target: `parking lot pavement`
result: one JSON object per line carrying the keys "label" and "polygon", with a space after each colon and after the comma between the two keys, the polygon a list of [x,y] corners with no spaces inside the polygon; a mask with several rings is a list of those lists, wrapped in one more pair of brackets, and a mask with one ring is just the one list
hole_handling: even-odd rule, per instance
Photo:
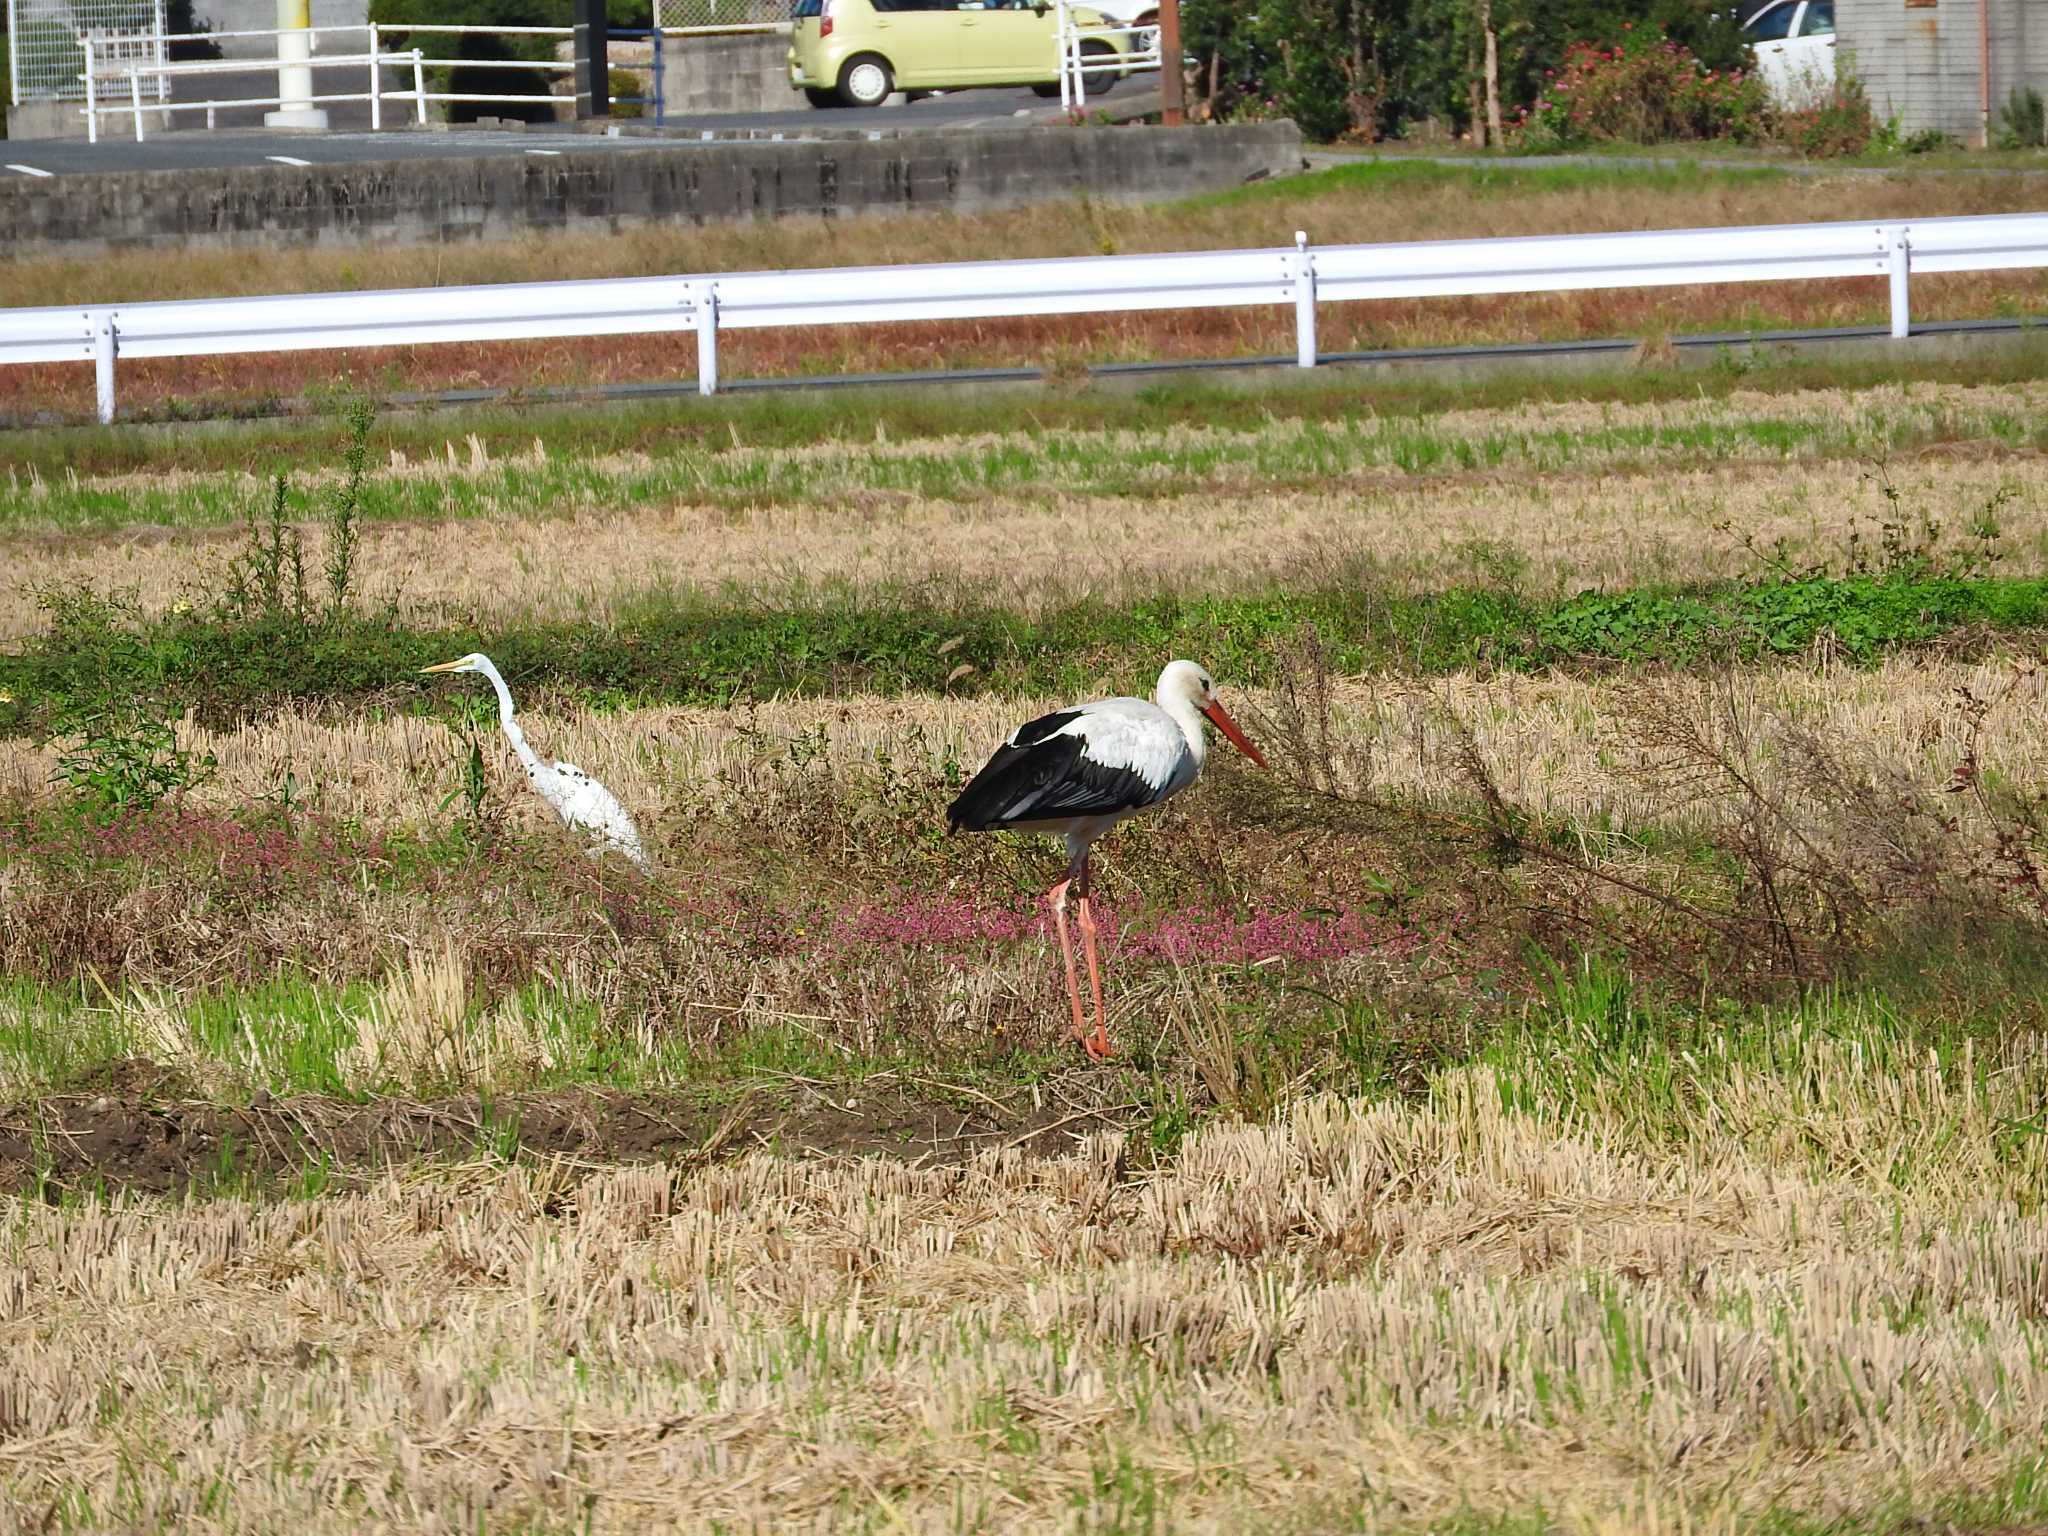
{"label": "parking lot pavement", "polygon": [[518,155],[549,158],[568,153],[688,146],[728,136],[802,138],[1029,126],[1058,120],[1059,108],[1027,90],[971,90],[868,111],[795,108],[782,112],[672,118],[657,132],[650,123],[623,123],[619,137],[574,131],[560,124],[535,125],[523,131],[465,127],[449,129],[388,128],[382,132],[338,128],[316,134],[227,127],[214,131],[182,122],[170,131],[145,122],[146,139],[139,144],[119,118],[103,124],[98,145],[79,139],[6,141],[0,144],[0,178],[21,179],[118,171],[324,165],[451,157]]}

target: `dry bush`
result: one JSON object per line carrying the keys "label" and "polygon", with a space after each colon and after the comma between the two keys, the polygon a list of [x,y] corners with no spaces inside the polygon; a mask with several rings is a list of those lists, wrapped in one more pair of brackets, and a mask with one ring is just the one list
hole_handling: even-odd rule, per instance
{"label": "dry bush", "polygon": [[[1572,918],[1590,930],[1624,938],[1651,964],[1671,938],[1668,926],[1614,928],[1631,911],[1660,913],[1713,937],[1719,971],[1811,984],[1854,955],[1883,923],[2047,916],[2039,872],[2048,847],[2048,817],[2038,791],[1986,791],[1979,762],[1981,736],[1995,706],[2016,710],[2038,699],[2039,669],[2018,661],[1990,699],[1958,685],[1948,709],[1965,742],[1943,781],[1909,770],[1893,743],[1837,737],[1761,697],[1743,674],[1647,675],[1612,688],[1608,729],[1614,768],[1662,813],[1635,829],[1562,828],[1504,793],[1486,753],[1454,703],[1438,700],[1451,747],[1444,759],[1478,801],[1484,827],[1502,856],[1526,860],[1553,877]],[[1645,851],[1641,835],[1660,825],[1681,831],[1677,859]],[[1698,964],[1700,951],[1661,957]]]}

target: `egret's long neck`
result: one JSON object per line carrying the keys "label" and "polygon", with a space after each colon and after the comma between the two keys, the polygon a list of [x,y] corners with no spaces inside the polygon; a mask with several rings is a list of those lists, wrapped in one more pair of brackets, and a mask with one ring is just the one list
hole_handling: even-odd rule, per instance
{"label": "egret's long neck", "polygon": [[1194,764],[1198,770],[1205,762],[1207,747],[1201,716],[1191,699],[1183,692],[1162,686],[1155,691],[1155,703],[1172,718],[1181,731]]}
{"label": "egret's long neck", "polygon": [[501,726],[516,755],[529,771],[538,771],[541,765],[537,756],[529,746],[515,717],[514,705],[507,685],[491,661],[484,657],[477,668],[491,683],[498,698]]}

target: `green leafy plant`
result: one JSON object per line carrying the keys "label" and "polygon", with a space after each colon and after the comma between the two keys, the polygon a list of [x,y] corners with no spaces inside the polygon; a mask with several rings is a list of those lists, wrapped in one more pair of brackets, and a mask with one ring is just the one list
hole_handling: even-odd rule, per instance
{"label": "green leafy plant", "polygon": [[1900,156],[1928,153],[1947,147],[1950,142],[1949,136],[1933,128],[1909,132],[1904,129],[1902,116],[1895,113],[1876,129],[1869,141],[1866,152],[1879,155]]}
{"label": "green leafy plant", "polygon": [[123,707],[109,707],[71,720],[63,733],[69,739],[60,754],[51,782],[66,784],[82,799],[89,813],[106,819],[146,812],[199,786],[212,776],[217,766],[213,753],[196,755],[178,743],[173,725],[146,702]]}
{"label": "green leafy plant", "polygon": [[457,786],[442,797],[438,809],[444,812],[459,804],[464,825],[478,838],[486,836],[493,829],[489,783],[481,740],[473,723],[464,720],[451,756],[458,778]]}
{"label": "green leafy plant", "polygon": [[2040,148],[2048,145],[2048,114],[2041,93],[2032,86],[2014,88],[2001,110],[1995,142],[2002,149]]}

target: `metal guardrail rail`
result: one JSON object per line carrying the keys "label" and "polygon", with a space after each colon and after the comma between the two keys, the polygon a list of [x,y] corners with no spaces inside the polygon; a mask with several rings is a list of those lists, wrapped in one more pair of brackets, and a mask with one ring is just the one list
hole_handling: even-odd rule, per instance
{"label": "metal guardrail rail", "polygon": [[2048,267],[2048,213],[1862,222],[1312,248],[1302,233],[1293,248],[723,274],[0,310],[0,364],[93,362],[100,418],[114,419],[116,360],[656,332],[696,334],[698,391],[708,395],[718,388],[717,339],[722,330],[1267,305],[1294,306],[1299,367],[1316,366],[1316,310],[1320,302],[1742,282],[1887,277],[1894,338],[1910,334],[1910,275]]}

